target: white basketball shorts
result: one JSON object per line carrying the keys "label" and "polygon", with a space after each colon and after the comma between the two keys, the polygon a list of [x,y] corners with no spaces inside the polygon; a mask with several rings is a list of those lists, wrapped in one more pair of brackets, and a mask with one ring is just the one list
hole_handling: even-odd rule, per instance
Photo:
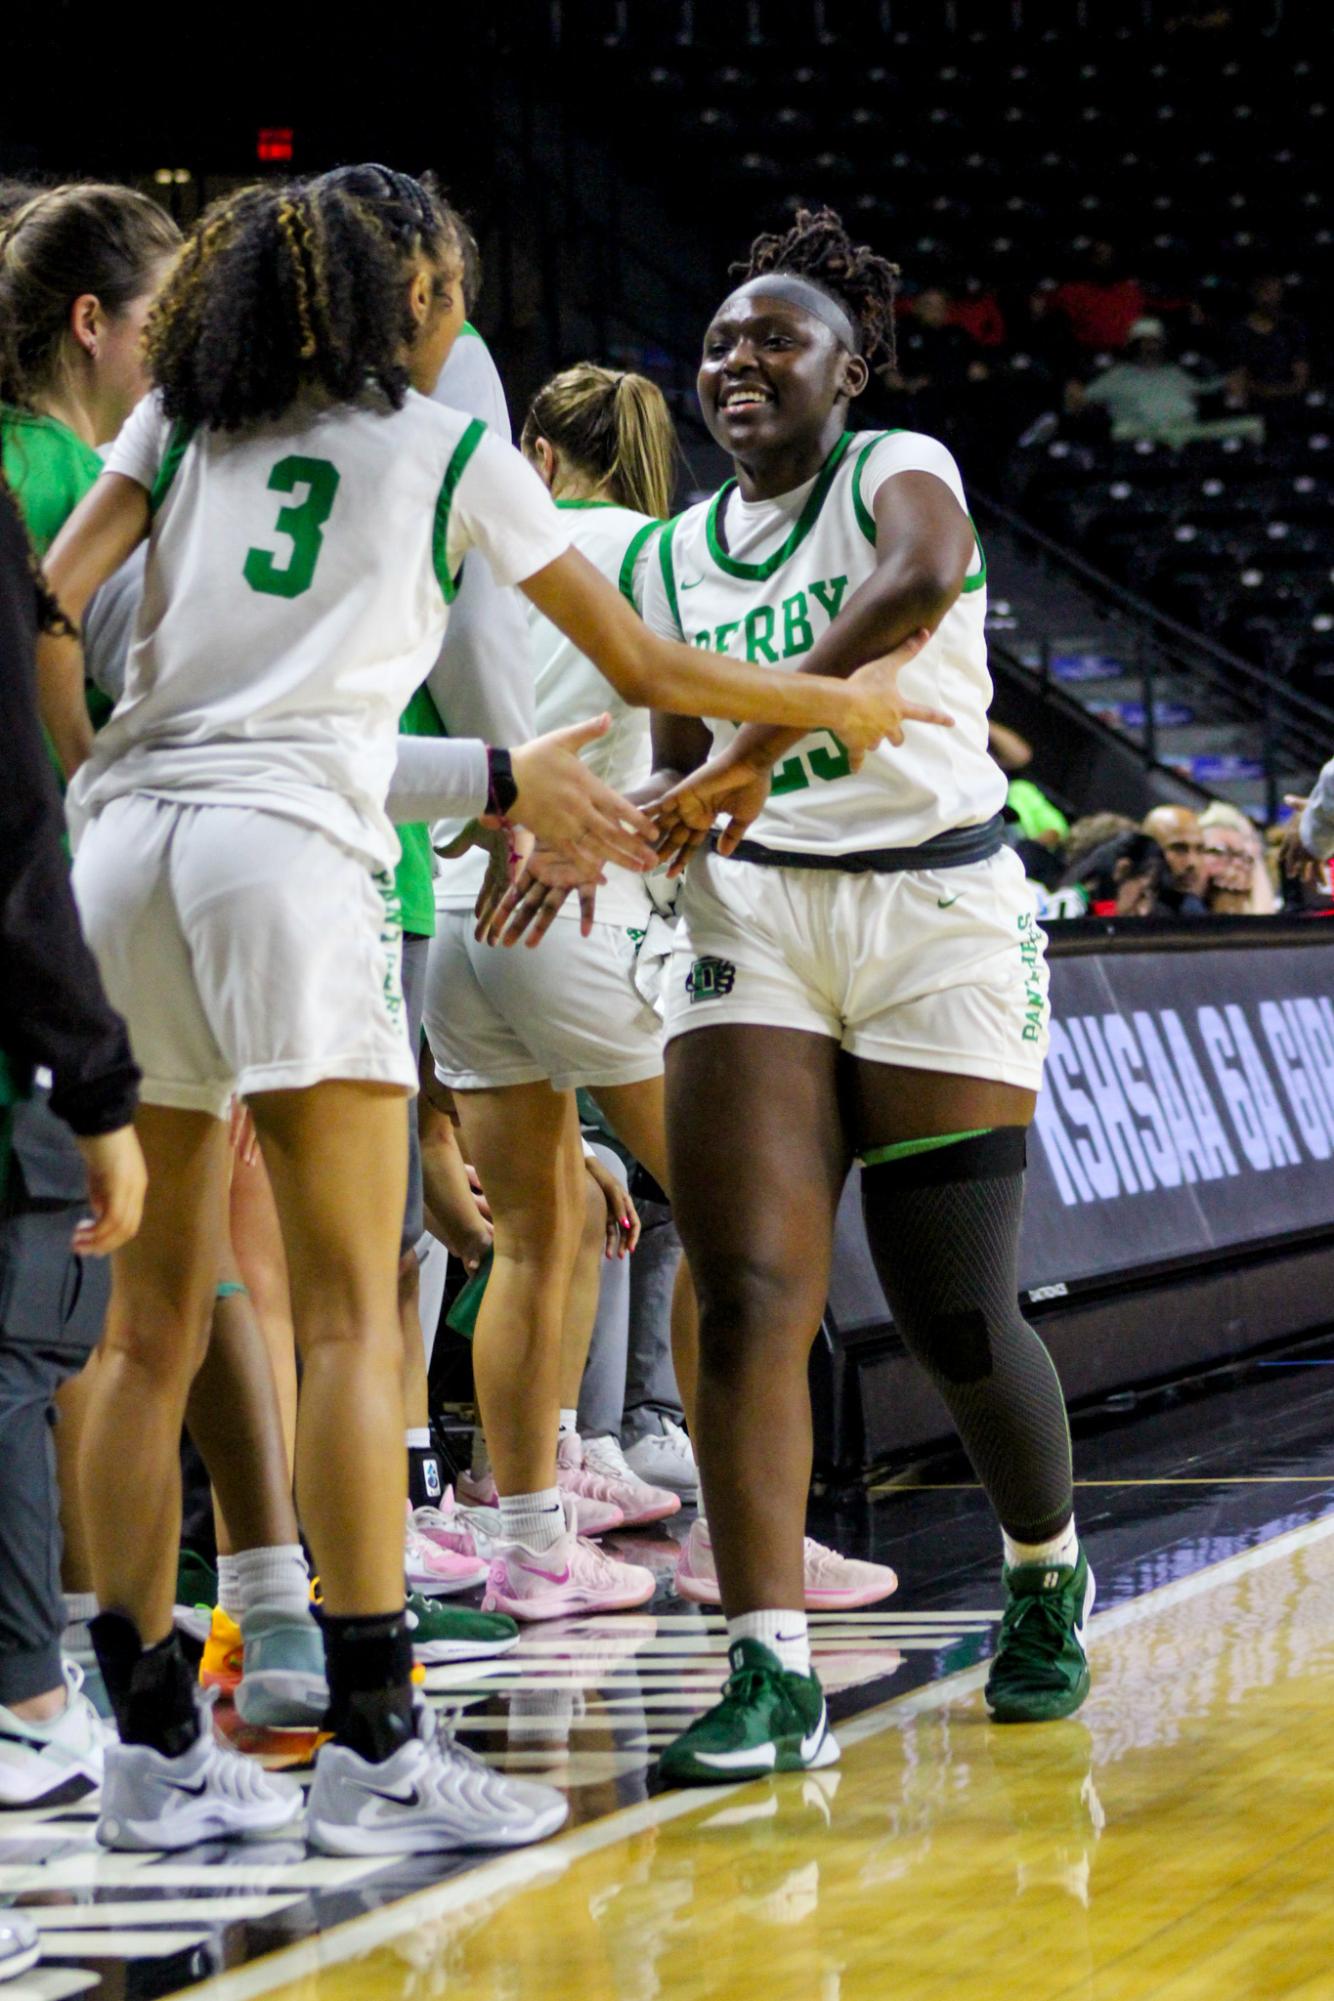
{"label": "white basketball shorts", "polygon": [[232,1095],[304,1087],[329,1079],[365,1080],[416,1089],[416,1073],[406,1037],[400,974],[401,927],[392,876],[375,871],[321,831],[271,812],[243,806],[182,803],[144,793],[112,800],[82,833],[73,869],[74,894],[109,997],[128,1024],[146,1103],[223,1115]]}
{"label": "white basketball shorts", "polygon": [[428,967],[425,1025],[438,1079],[454,1090],[484,1089],[547,1081],[557,1090],[627,1085],[662,1075],[663,1033],[661,1019],[635,988],[636,941],[625,927],[597,922],[586,940],[577,922],[558,917],[538,946],[495,947],[476,942],[471,912],[439,911]]}
{"label": "white basketball shorts", "polygon": [[702,852],[690,863],[679,907],[682,916],[667,985],[667,1039],[713,1025],[738,1023],[792,1028],[831,1037],[856,1058],[1038,1088],[1049,1031],[1045,936],[1036,920],[1033,897],[1017,857],[1007,848],[981,862],[943,869],[862,874],[750,863]]}

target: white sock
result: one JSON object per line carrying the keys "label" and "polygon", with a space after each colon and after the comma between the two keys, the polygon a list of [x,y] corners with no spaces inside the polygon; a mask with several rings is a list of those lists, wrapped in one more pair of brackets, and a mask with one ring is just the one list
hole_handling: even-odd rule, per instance
{"label": "white sock", "polygon": [[472,1478],[479,1483],[485,1480],[490,1471],[490,1462],[484,1435],[480,1425],[473,1428],[469,1471]]}
{"label": "white sock", "polygon": [[[258,1607],[281,1610],[294,1616],[310,1615],[310,1578],[303,1549],[298,1544],[257,1548],[219,1559],[219,1582],[220,1602],[242,1626],[247,1612]],[[225,1563],[230,1569],[229,1589],[235,1592],[239,1600],[239,1610],[233,1611],[222,1599],[222,1568]]]}
{"label": "white sock", "polygon": [[526,1494],[500,1496],[501,1534],[503,1541],[520,1543],[533,1552],[551,1548],[565,1532],[564,1513],[560,1489],[554,1488]]}
{"label": "white sock", "polygon": [[729,1643],[745,1638],[761,1642],[773,1652],[787,1671],[807,1676],[812,1671],[807,1617],[805,1611],[765,1610],[726,1620]]}
{"label": "white sock", "polygon": [[578,1413],[577,1408],[560,1408],[559,1415],[558,1436],[573,1435],[578,1435]]}
{"label": "white sock", "polygon": [[429,1450],[431,1446],[431,1435],[429,1425],[417,1427],[407,1426],[405,1433],[406,1447],[410,1449]]}
{"label": "white sock", "polygon": [[1004,1561],[1007,1567],[1026,1565],[1073,1566],[1077,1561],[1079,1545],[1073,1516],[1060,1534],[1043,1542],[1032,1544],[1018,1542],[1003,1532]]}
{"label": "white sock", "polygon": [[238,1624],[243,1606],[243,1596],[236,1568],[236,1557],[219,1552],[217,1561],[218,1607]]}

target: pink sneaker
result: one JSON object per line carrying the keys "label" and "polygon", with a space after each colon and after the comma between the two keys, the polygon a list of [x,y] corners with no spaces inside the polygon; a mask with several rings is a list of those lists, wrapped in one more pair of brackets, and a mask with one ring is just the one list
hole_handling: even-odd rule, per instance
{"label": "pink sneaker", "polygon": [[565,1497],[566,1532],[545,1551],[535,1552],[520,1544],[510,1544],[498,1551],[491,1564],[483,1606],[485,1612],[501,1612],[521,1621],[537,1621],[629,1609],[649,1602],[657,1585],[651,1571],[612,1560],[575,1532],[573,1497]]}
{"label": "pink sneaker", "polygon": [[466,1507],[477,1507],[494,1508],[498,1506],[498,1494],[493,1474],[489,1469],[481,1476],[474,1476],[470,1470],[458,1474],[457,1495],[459,1504]]}
{"label": "pink sneaker", "polygon": [[[624,1525],[625,1518],[620,1508],[609,1501],[581,1492],[575,1496],[578,1505],[576,1532],[585,1538],[598,1538]],[[458,1483],[458,1502],[465,1508],[480,1508],[499,1512],[499,1497],[493,1474],[489,1471],[478,1479],[469,1473],[460,1475]],[[558,1484],[564,1485],[558,1474]]]}
{"label": "pink sneaker", "polygon": [[406,1514],[405,1569],[408,1590],[431,1596],[448,1595],[470,1589],[487,1581],[487,1564],[475,1555],[465,1556],[430,1539],[416,1526],[409,1503]]}
{"label": "pink sneaker", "polygon": [[[807,1610],[851,1610],[879,1602],[897,1590],[898,1579],[892,1568],[843,1556],[808,1537],[804,1545],[805,1606]],[[718,1605],[722,1602],[707,1524],[701,1518],[692,1525],[679,1559],[675,1581],[676,1595],[699,1604]]]}
{"label": "pink sneaker", "polygon": [[456,1509],[452,1487],[446,1487],[438,1505],[424,1506],[413,1510],[412,1521],[419,1533],[438,1546],[455,1554],[476,1560],[480,1554],[472,1530]]}
{"label": "pink sneaker", "polygon": [[618,1441],[608,1436],[585,1441],[581,1450],[584,1474],[595,1476],[606,1488],[612,1502],[622,1510],[624,1528],[643,1526],[659,1521],[680,1511],[682,1498],[677,1494],[655,1486],[637,1476],[628,1465]]}

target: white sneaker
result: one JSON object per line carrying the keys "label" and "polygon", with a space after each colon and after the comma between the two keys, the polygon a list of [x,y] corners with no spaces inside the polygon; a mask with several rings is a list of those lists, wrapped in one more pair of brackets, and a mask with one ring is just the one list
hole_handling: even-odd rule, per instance
{"label": "white sneaker", "polygon": [[583,1440],[583,1467],[604,1482],[610,1498],[622,1511],[626,1528],[648,1525],[679,1513],[682,1499],[677,1493],[653,1485],[632,1471],[625,1458],[618,1440],[610,1436]]}
{"label": "white sneaker", "polygon": [[0,1983],[16,1978],[38,1963],[40,1956],[40,1935],[28,1914],[19,1909],[0,1909]]}
{"label": "white sneaker", "polygon": [[307,1834],[312,1847],[327,1854],[353,1856],[477,1848],[505,1848],[537,1842],[561,1827],[569,1812],[566,1797],[550,1786],[498,1773],[439,1729],[433,1713],[422,1704],[416,1710],[418,1734],[382,1763],[371,1763],[338,1742],[327,1743],[318,1756],[308,1804]]}
{"label": "white sneaker", "polygon": [[197,1694],[201,1728],[199,1738],[184,1752],[171,1758],[146,1746],[119,1744],[107,1748],[97,1838],[104,1847],[120,1850],[179,1850],[207,1840],[233,1836],[263,1835],[291,1825],[302,1812],[302,1793],[298,1784],[270,1772],[214,1738],[211,1713],[216,1690]]}
{"label": "white sneaker", "polygon": [[695,1502],[699,1489],[698,1468],[689,1438],[683,1428],[664,1415],[661,1431],[647,1434],[634,1442],[625,1452],[626,1464],[636,1476],[654,1486],[674,1492],[686,1503]]}
{"label": "white sneaker", "polygon": [[0,1704],[0,1807],[16,1807],[49,1800],[57,1793],[73,1801],[103,1782],[105,1734],[95,1708],[82,1691],[83,1673],[72,1660],[62,1662],[66,1686],[66,1702],[63,1710],[49,1720],[39,1722],[19,1717],[10,1709]]}

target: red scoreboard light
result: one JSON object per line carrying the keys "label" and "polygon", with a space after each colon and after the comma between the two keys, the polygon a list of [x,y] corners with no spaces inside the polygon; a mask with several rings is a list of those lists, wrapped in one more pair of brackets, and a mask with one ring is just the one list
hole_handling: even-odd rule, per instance
{"label": "red scoreboard light", "polygon": [[258,161],[268,163],[293,161],[293,128],[262,128],[258,131],[256,151]]}

